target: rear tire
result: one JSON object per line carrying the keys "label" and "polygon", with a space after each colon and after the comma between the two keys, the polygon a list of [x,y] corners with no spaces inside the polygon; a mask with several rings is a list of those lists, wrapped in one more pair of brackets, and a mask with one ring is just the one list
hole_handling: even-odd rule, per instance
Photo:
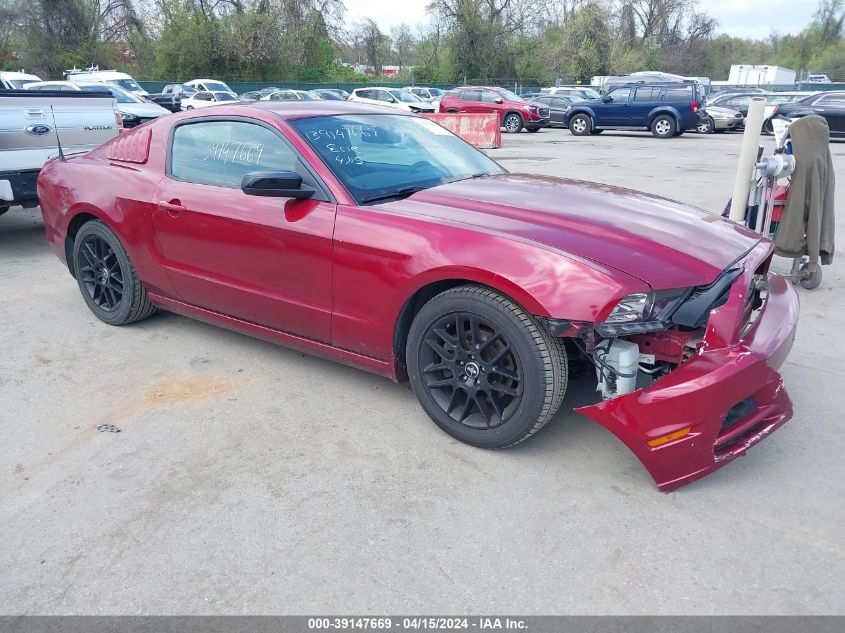
{"label": "rear tire", "polygon": [[651,127],[651,131],[654,136],[662,139],[671,138],[677,133],[677,126],[674,118],[670,115],[658,115],[653,121]]}
{"label": "rear tire", "polygon": [[147,318],[155,312],[156,308],[150,301],[145,288],[119,239],[107,225],[100,221],[91,221],[83,224],[75,237],[73,249],[73,267],[80,291],[90,310],[102,321],[111,325],[124,325]]}
{"label": "rear tire", "polygon": [[517,113],[510,113],[503,119],[503,127],[507,133],[517,133],[521,131],[523,127],[523,121],[521,116]]}
{"label": "rear tire", "polygon": [[576,114],[569,120],[569,129],[572,134],[576,136],[585,136],[591,134],[592,130],[592,122],[589,116],[585,114]]}
{"label": "rear tire", "polygon": [[545,425],[559,408],[566,390],[568,363],[563,341],[550,335],[542,325],[515,302],[489,288],[465,285],[440,293],[423,306],[411,325],[406,348],[406,362],[411,385],[424,410],[441,429],[463,442],[485,448],[504,448],[525,440]]}

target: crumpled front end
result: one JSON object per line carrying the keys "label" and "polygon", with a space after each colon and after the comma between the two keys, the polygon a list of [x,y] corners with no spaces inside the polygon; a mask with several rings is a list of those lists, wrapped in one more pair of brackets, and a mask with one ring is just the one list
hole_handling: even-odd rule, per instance
{"label": "crumpled front end", "polygon": [[744,270],[732,285],[728,300],[710,313],[703,339],[696,353],[648,387],[576,410],[606,427],[630,448],[651,474],[660,490],[668,491],[701,478],[740,456],[787,421],[792,416],[792,406],[778,370],[790,351],[796,331],[799,308],[798,296],[791,284],[782,276],[765,272],[765,298],[758,310],[750,310],[750,296],[753,291],[757,266],[772,252],[762,244],[742,261]]}

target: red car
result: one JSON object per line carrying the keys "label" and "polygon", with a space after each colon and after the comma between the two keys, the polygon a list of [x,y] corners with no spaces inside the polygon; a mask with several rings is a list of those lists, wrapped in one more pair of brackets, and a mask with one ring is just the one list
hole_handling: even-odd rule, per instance
{"label": "red car", "polygon": [[449,91],[440,99],[440,112],[453,112],[482,113],[495,112],[499,114],[501,125],[507,133],[518,133],[524,128],[531,132],[536,132],[550,124],[550,108],[544,104],[527,101],[509,90],[501,88],[479,87],[468,86],[455,88]]}
{"label": "red car", "polygon": [[435,123],[416,116],[353,103],[323,101],[221,106],[210,111],[174,114],[129,131],[88,153],[46,163],[37,184],[49,244],[70,269],[90,310],[105,323],[122,326],[165,309],[372,371],[398,381],[408,378],[423,408],[442,429],[464,442],[487,448],[507,447],[526,439],[550,420],[564,400],[570,361],[592,364],[607,400],[578,410],[602,424],[629,446],[665,491],[719,468],[787,421],[792,408],[777,370],[791,348],[798,315],[797,295],[784,278],[768,272],[773,244],[758,235],[719,217],[668,200],[606,185],[512,173]]}

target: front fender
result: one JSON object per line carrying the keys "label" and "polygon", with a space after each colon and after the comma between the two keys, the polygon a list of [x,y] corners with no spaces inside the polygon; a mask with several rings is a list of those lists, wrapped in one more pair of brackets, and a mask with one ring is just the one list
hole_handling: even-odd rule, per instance
{"label": "front fender", "polygon": [[521,304],[527,311],[538,316],[577,321],[600,321],[625,294],[648,289],[642,281],[621,272],[536,243],[450,224],[447,231],[441,222],[382,209],[339,206],[335,231],[334,302],[332,334],[333,345],[376,358],[387,359],[393,351],[394,329],[403,306],[423,288],[445,282],[472,282],[494,288]]}
{"label": "front fender", "polygon": [[577,114],[585,114],[589,116],[591,120],[592,125],[595,126],[596,122],[596,115],[592,108],[586,107],[573,107],[564,115],[564,122],[568,127],[571,118]]}

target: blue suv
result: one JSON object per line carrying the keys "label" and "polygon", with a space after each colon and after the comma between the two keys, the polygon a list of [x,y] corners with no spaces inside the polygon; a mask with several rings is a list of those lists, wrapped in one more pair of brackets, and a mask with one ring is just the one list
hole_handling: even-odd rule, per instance
{"label": "blue suv", "polygon": [[582,136],[601,133],[604,129],[648,129],[657,138],[668,138],[678,136],[688,129],[695,129],[700,121],[699,104],[703,102],[703,96],[694,82],[669,82],[665,83],[632,83],[616,86],[599,100],[575,103],[566,114],[564,122],[574,136]]}

